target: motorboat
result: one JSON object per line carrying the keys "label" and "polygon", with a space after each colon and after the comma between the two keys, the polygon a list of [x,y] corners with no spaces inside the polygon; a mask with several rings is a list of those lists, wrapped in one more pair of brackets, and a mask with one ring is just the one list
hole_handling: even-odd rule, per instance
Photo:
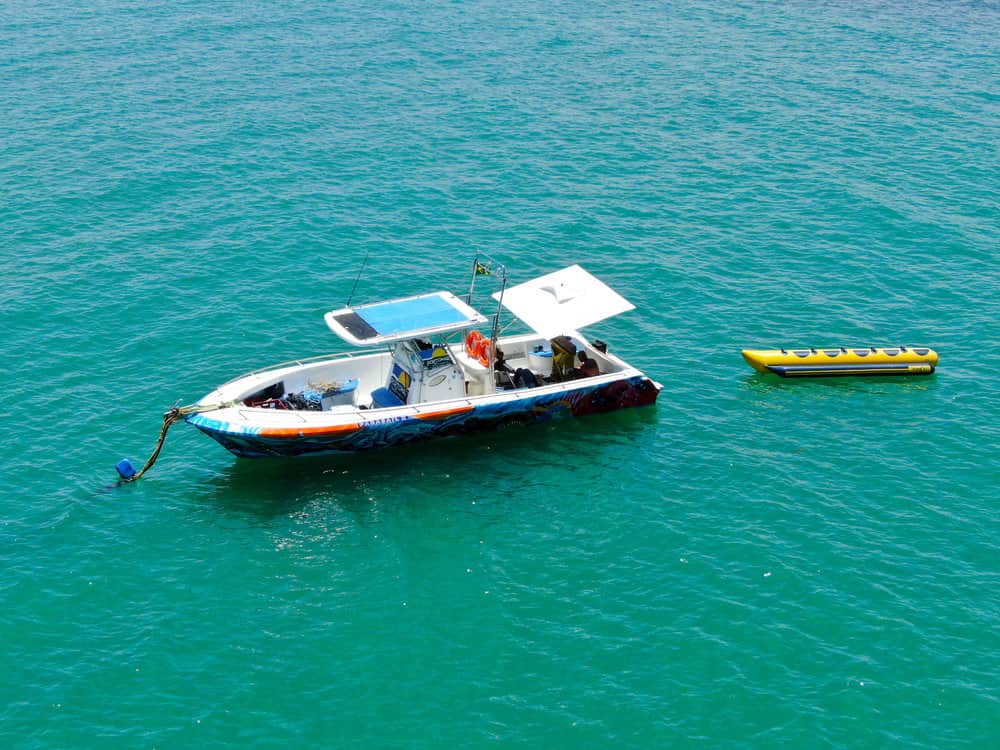
{"label": "motorboat", "polygon": [[[285,363],[240,376],[208,393],[183,418],[239,457],[294,456],[353,452],[567,416],[579,416],[653,404],[663,386],[609,351],[603,341],[586,339],[580,330],[635,307],[577,264],[508,288],[507,268],[480,255],[472,264],[469,291],[463,298],[445,290],[331,310],[323,316],[329,329],[353,350]],[[476,284],[487,276],[498,290],[489,294],[496,306],[489,318],[473,307]],[[507,335],[504,329],[519,321],[528,331]]]}

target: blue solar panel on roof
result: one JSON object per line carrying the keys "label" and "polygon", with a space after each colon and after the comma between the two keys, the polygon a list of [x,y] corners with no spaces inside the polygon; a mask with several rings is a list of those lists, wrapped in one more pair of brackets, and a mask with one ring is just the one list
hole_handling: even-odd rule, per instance
{"label": "blue solar panel on roof", "polygon": [[387,302],[374,305],[356,310],[356,313],[382,336],[393,335],[401,332],[431,328],[438,326],[456,324],[468,320],[466,315],[451,304],[448,300],[437,295],[419,298]]}

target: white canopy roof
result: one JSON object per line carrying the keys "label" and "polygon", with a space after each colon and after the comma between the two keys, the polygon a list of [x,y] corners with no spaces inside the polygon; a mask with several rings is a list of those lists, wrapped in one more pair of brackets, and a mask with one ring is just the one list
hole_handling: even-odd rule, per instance
{"label": "white canopy roof", "polygon": [[[549,338],[576,331],[594,323],[633,309],[633,305],[578,265],[574,265],[507,289],[503,294],[502,303],[504,307],[542,336]],[[500,293],[494,293],[492,298],[500,300]]]}

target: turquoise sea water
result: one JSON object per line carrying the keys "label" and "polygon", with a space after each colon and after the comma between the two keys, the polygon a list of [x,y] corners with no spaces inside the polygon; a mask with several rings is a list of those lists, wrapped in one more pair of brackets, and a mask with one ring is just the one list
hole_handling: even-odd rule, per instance
{"label": "turquoise sea water", "polygon": [[[10,1],[0,13],[0,244],[5,269],[0,316],[7,355],[0,481],[0,745],[19,748],[138,747],[987,748],[1000,746],[1000,478],[998,368],[1000,193],[1000,9],[995,2],[467,2],[311,3],[105,2],[86,4]],[[515,281],[578,262],[622,292],[638,308],[591,331],[666,386],[656,407],[344,459],[241,462],[187,426],[174,427],[155,469],[138,484],[108,490],[119,458],[146,459],[165,410],[249,369],[338,349],[320,316],[346,300],[364,256],[370,257],[356,300],[464,286],[475,250],[506,261]],[[738,356],[744,346],[895,344],[933,345],[942,356],[939,374],[923,379],[789,382],[754,375]]]}

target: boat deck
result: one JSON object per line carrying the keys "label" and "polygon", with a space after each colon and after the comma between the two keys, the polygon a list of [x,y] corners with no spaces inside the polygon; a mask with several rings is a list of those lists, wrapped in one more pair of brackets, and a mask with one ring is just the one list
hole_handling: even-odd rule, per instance
{"label": "boat deck", "polygon": [[[276,409],[312,409],[331,410],[346,406],[364,408],[379,408],[373,402],[373,392],[385,386],[392,364],[390,351],[376,351],[334,355],[311,361],[300,361],[241,377],[219,388],[212,396],[219,401],[240,401],[246,406]],[[513,375],[519,369],[531,371],[540,387],[551,383],[552,357],[548,341],[533,333],[500,339],[499,348],[503,353],[509,372],[497,374],[495,378],[489,368],[467,353],[463,342],[454,342],[448,345],[451,356],[460,367],[465,381],[465,396],[478,396],[517,389]],[[624,362],[599,350],[577,337],[576,342],[597,364],[601,375],[622,371],[628,367]],[[304,405],[309,398],[314,399],[309,406]],[[317,401],[316,393],[325,396]]]}

